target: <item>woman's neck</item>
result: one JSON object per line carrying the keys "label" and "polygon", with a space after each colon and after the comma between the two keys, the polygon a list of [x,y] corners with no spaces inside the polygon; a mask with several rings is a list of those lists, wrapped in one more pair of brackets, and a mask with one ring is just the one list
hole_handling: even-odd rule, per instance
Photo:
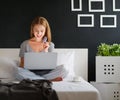
{"label": "woman's neck", "polygon": [[30,39],[31,41],[36,42],[42,42],[42,40],[40,39],[38,39],[34,37],[35,38]]}

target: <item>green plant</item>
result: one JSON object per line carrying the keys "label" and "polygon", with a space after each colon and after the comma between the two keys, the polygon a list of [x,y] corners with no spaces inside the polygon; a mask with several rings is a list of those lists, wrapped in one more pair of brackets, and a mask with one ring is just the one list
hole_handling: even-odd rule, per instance
{"label": "green plant", "polygon": [[97,56],[120,56],[120,44],[115,43],[111,45],[105,43],[101,43],[97,48]]}

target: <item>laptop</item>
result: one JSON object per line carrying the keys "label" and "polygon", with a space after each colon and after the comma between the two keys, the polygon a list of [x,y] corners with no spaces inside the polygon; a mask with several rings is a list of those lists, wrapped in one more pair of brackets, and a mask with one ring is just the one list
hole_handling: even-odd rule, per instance
{"label": "laptop", "polygon": [[57,53],[53,52],[46,52],[48,53],[44,52],[38,53],[32,52],[28,52],[24,54],[24,68],[32,70],[42,70],[51,69],[55,69],[57,65]]}

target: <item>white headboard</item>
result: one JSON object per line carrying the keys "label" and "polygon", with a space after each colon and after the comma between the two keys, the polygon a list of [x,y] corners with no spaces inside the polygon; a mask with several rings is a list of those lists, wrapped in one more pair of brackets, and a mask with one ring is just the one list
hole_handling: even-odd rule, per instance
{"label": "white headboard", "polygon": [[[65,49],[67,48],[58,48],[60,49],[56,48],[55,51],[56,52],[64,52],[71,51],[75,51],[75,55],[74,59],[75,57],[74,64],[75,67],[74,68],[75,74],[80,76],[84,78],[86,80],[88,80],[88,49],[86,48],[78,48],[72,49],[74,48],[67,49],[69,48]],[[9,49],[5,48],[1,48],[0,51],[0,57],[8,57],[15,60],[19,60],[19,48],[7,48]]]}

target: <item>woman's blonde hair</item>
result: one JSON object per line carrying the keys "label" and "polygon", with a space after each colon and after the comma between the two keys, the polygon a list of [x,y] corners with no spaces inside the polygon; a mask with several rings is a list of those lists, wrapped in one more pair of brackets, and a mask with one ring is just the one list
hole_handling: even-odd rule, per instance
{"label": "woman's blonde hair", "polygon": [[46,31],[45,32],[45,36],[47,37],[47,41],[50,42],[51,42],[51,31],[48,21],[43,17],[37,17],[32,21],[31,25],[31,29],[30,32],[31,38],[34,37],[33,30],[33,29],[36,24],[43,25],[45,27]]}

